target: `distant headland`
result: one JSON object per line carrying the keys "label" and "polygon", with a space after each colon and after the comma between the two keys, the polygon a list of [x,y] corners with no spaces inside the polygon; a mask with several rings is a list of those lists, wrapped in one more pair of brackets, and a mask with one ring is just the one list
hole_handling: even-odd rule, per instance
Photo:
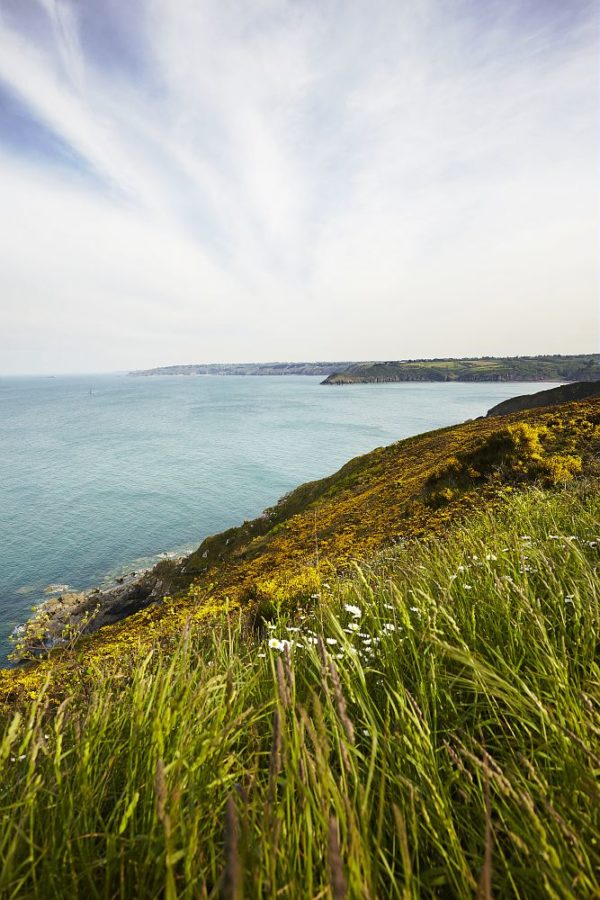
{"label": "distant headland", "polygon": [[132,371],[127,374],[137,376],[174,376],[178,375],[195,376],[228,376],[232,375],[243,376],[271,376],[288,375],[325,377],[336,372],[343,371],[354,364],[350,362],[341,362],[291,362],[211,364],[200,364],[176,365]]}
{"label": "distant headland", "polygon": [[450,381],[475,382],[595,381],[600,380],[600,354],[595,354],[581,355],[546,355],[513,357],[447,358],[358,363],[327,376],[322,384],[333,385],[367,383],[409,382],[446,382]]}
{"label": "distant headland", "polygon": [[291,362],[176,365],[133,371],[128,374],[136,376],[203,375],[273,376],[278,375],[317,376],[325,378],[321,384],[328,385],[403,382],[475,382],[600,381],[600,354],[583,354],[579,355],[549,355],[501,357],[412,359],[393,361],[342,362]]}

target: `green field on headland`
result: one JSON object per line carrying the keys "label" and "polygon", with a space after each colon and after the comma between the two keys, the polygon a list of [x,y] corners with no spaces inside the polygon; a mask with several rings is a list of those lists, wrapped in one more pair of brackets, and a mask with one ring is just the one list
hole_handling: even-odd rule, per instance
{"label": "green field on headland", "polygon": [[161,602],[50,655],[48,659],[1,674],[0,897],[473,897],[594,897],[600,890],[599,798],[600,669],[598,664],[600,509],[600,399],[593,399],[468,423],[411,438],[352,461],[328,479],[301,486],[259,519],[208,540],[183,563],[162,565],[173,592]]}
{"label": "green field on headland", "polygon": [[464,381],[468,382],[487,381],[589,381],[600,380],[600,358],[598,354],[574,356],[550,355],[545,356],[491,357],[456,359],[430,359],[356,363],[328,375],[322,383],[327,385],[344,384],[425,381]]}

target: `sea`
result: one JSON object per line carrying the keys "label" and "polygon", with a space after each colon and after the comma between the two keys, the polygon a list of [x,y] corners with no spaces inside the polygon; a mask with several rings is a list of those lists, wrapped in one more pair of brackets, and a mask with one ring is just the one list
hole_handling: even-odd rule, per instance
{"label": "sea", "polygon": [[548,383],[412,383],[322,386],[319,378],[303,376],[168,376],[138,377],[122,374],[54,377],[0,377],[0,665],[6,665],[12,634],[44,600],[65,590],[82,590],[115,582],[117,577],[152,566],[158,559],[191,551],[208,535],[253,518],[298,484],[331,474],[352,457],[415,434],[480,416],[503,399],[556,386]]}

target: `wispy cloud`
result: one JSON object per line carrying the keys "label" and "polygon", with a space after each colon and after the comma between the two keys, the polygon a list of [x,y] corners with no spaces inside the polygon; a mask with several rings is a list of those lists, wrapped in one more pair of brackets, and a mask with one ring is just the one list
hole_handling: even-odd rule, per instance
{"label": "wispy cloud", "polygon": [[67,72],[74,86],[81,90],[83,89],[84,73],[84,61],[81,50],[75,13],[72,5],[64,0],[38,0],[51,21],[57,48]]}
{"label": "wispy cloud", "polygon": [[[99,31],[72,0],[37,0],[40,17],[26,17],[13,2],[0,15],[0,80],[29,116],[72,149],[72,169],[10,149],[0,156],[2,307],[0,313],[0,371],[112,368],[210,359],[390,358],[402,356],[590,350],[597,339],[595,9],[580,3],[576,14],[552,3],[453,4],[424,0],[412,4],[262,1],[257,3],[138,0],[135,51],[145,62],[134,79],[125,65],[100,64]],[[119,17],[119,5],[105,7]]]}

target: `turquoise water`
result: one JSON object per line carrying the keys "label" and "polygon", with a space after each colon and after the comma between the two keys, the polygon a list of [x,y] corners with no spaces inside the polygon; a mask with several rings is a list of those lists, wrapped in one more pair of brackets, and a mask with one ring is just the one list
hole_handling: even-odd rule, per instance
{"label": "turquoise water", "polygon": [[152,563],[160,553],[182,551],[198,545],[205,536],[251,518],[299,483],[329,474],[353,456],[410,435],[477,416],[502,399],[548,387],[541,384],[402,384],[323,387],[312,377],[133,377],[115,375],[47,378],[0,378],[0,663],[8,648],[8,636],[46,595],[48,585],[67,585],[79,591]]}

